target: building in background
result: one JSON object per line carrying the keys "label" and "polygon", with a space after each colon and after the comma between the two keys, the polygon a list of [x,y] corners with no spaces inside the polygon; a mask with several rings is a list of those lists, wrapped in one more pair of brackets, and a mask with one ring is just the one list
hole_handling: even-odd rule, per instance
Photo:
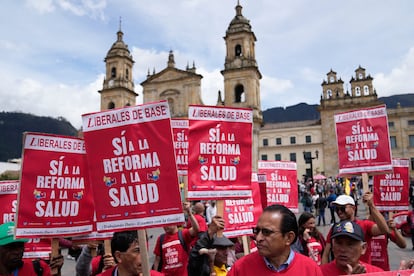
{"label": "building in background", "polygon": [[[327,74],[327,79],[322,82],[322,91],[317,118],[310,119],[305,112],[301,120],[272,123],[263,119],[260,96],[260,81],[262,77],[256,59],[255,46],[256,38],[249,20],[242,15],[242,6],[237,4],[235,17],[231,20],[224,36],[226,51],[224,68],[221,72],[224,80],[224,94],[218,91],[217,106],[223,106],[249,108],[253,109],[253,127],[252,168],[257,170],[257,160],[270,160],[293,161],[297,163],[299,181],[304,175],[311,176],[321,173],[327,176],[336,176],[338,172],[337,149],[334,119],[334,113],[374,106],[382,104],[373,86],[373,78],[360,66],[355,70],[355,74],[350,81],[350,91],[344,89],[344,83],[332,69]],[[195,62],[184,70],[176,68],[172,49],[168,56],[166,68],[157,73],[148,71],[147,78],[141,82],[144,103],[165,100],[169,103],[172,117],[179,118],[188,118],[188,106],[193,104],[202,105],[201,92],[201,75],[196,72]],[[127,46],[123,40],[121,27],[117,33],[117,38],[105,57],[106,71],[103,87],[99,92],[101,96],[101,110],[116,108],[136,104],[137,94],[134,90],[132,75],[134,61]],[[414,178],[414,107],[398,107],[388,110],[388,116],[392,154],[394,158],[408,158],[411,162],[410,175]]]}

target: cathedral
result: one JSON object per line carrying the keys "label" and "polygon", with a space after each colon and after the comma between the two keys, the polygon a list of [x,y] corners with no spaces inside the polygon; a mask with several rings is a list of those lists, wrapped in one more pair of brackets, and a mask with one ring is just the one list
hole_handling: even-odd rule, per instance
{"label": "cathedral", "polygon": [[[235,8],[235,17],[230,21],[224,36],[226,51],[224,67],[221,71],[224,82],[224,92],[218,91],[216,106],[249,108],[253,110],[253,126],[252,169],[257,170],[257,160],[274,160],[293,161],[297,163],[299,181],[305,175],[323,174],[327,176],[336,176],[338,172],[337,150],[334,117],[334,113],[383,104],[378,99],[373,84],[373,79],[361,65],[355,70],[355,74],[350,81],[351,91],[344,91],[344,81],[331,69],[327,74],[327,79],[322,82],[322,91],[319,108],[320,120],[304,120],[299,122],[273,123],[266,124],[263,120],[260,96],[260,81],[262,77],[256,59],[255,46],[256,38],[249,20],[242,15],[242,6],[238,3]],[[168,101],[172,118],[188,118],[188,105],[203,105],[201,94],[201,81],[204,76],[197,74],[195,64],[182,69],[176,68],[173,51],[170,50],[166,67],[158,73],[148,73],[145,80],[141,82],[144,103],[162,100]],[[102,88],[99,92],[101,96],[101,111],[126,106],[135,105],[138,94],[134,90],[133,71],[134,60],[127,46],[123,40],[123,32],[119,29],[116,40],[109,50],[105,58],[106,72]],[[408,158],[411,162],[410,172],[413,177],[414,155],[414,107],[388,109],[391,145],[393,157]]]}

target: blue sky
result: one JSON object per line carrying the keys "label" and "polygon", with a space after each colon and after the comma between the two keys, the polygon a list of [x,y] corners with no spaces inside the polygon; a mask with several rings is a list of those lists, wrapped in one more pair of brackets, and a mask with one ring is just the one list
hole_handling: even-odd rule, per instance
{"label": "blue sky", "polygon": [[[224,66],[225,50],[224,35],[229,23],[235,15],[236,0],[115,0],[4,0],[0,12],[0,71],[2,84],[0,88],[0,111],[21,111],[37,115],[54,117],[63,116],[77,128],[81,127],[81,114],[99,111],[100,101],[98,92],[101,88],[105,71],[104,59],[116,37],[121,16],[125,42],[129,47],[135,61],[134,76],[136,92],[140,94],[137,103],[142,103],[140,83],[145,80],[148,69],[158,72],[166,67],[169,50],[173,50],[177,68],[183,69],[194,61],[199,74],[203,74],[202,87],[202,97],[205,104],[215,104],[217,97],[217,90],[223,90],[223,79],[220,73]],[[349,0],[345,1],[333,0],[240,0],[243,15],[249,19],[257,38],[256,47],[256,58],[263,77],[261,84],[262,109],[290,106],[301,102],[318,104],[322,90],[321,84],[331,68],[345,81],[345,90],[354,71],[361,64],[374,79],[374,86],[379,96],[407,93],[414,93],[414,15],[414,1],[408,0]]]}

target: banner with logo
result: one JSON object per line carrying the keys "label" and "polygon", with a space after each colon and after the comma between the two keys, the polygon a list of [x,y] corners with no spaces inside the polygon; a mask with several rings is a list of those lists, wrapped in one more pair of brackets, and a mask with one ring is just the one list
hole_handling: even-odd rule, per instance
{"label": "banner with logo", "polygon": [[275,204],[280,204],[285,206],[295,213],[299,213],[298,200],[297,168],[296,162],[282,161],[258,161],[258,174],[262,174],[266,175],[267,204],[269,206]]}
{"label": "banner with logo", "polygon": [[409,169],[410,163],[409,159],[392,159],[393,169],[391,173],[376,175],[373,176],[373,185],[374,191],[373,195],[374,203],[377,209],[381,211],[400,211],[409,209]]}
{"label": "banner with logo", "polygon": [[252,183],[251,181],[252,196],[251,198],[243,199],[230,199],[224,200],[224,213],[223,217],[225,221],[225,228],[223,234],[227,237],[234,237],[253,234],[252,229],[254,227],[256,227],[257,221],[262,212],[260,193],[258,181],[256,173],[252,173]]}
{"label": "banner with logo", "polygon": [[177,167],[179,175],[187,175],[188,165],[188,153],[189,147],[188,137],[189,121],[181,119],[171,119],[171,126],[173,135],[175,154]]}
{"label": "banner with logo", "polygon": [[191,149],[189,152],[188,193],[188,198],[193,200],[202,199],[209,199],[216,200],[217,198],[226,199],[248,197],[252,195],[250,182],[252,170],[252,110],[248,109],[224,107],[200,106],[193,105],[189,107],[189,145]]}
{"label": "banner with logo", "polygon": [[17,205],[17,197],[19,184],[19,180],[7,180],[5,181],[0,181],[0,215],[1,217],[0,224],[3,224],[9,222],[15,221],[15,216]]}
{"label": "banner with logo", "polygon": [[390,145],[387,115],[386,107],[384,105],[357,110],[336,114],[334,117],[338,150],[339,174],[343,175],[367,173],[374,172],[374,173],[390,171],[392,170],[391,150]]}
{"label": "banner with logo", "polygon": [[170,120],[170,113],[167,101],[152,103],[82,115],[85,141],[88,154],[88,162],[91,180],[94,190],[97,230],[101,232],[108,232],[159,226],[182,223],[184,219],[180,197]]}
{"label": "banner with logo", "polygon": [[39,237],[71,236],[92,232],[93,200],[86,163],[86,153],[84,141],[80,138],[28,132],[24,134],[23,143],[23,157],[21,177],[18,199],[16,237],[34,238]]}

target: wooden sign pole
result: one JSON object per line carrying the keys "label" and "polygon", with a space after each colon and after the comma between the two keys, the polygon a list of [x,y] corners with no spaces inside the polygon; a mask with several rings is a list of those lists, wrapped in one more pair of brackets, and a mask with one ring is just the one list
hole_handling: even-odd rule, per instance
{"label": "wooden sign pole", "polygon": [[[54,258],[59,256],[59,238],[52,238],[51,245],[51,255],[50,259],[53,260]],[[54,275],[58,273],[58,268],[56,267],[51,270],[51,274]]]}
{"label": "wooden sign pole", "polygon": [[150,276],[150,270],[148,253],[147,244],[146,231],[144,230],[138,230],[138,235],[140,250],[141,258],[141,262],[142,272],[144,276]]}

